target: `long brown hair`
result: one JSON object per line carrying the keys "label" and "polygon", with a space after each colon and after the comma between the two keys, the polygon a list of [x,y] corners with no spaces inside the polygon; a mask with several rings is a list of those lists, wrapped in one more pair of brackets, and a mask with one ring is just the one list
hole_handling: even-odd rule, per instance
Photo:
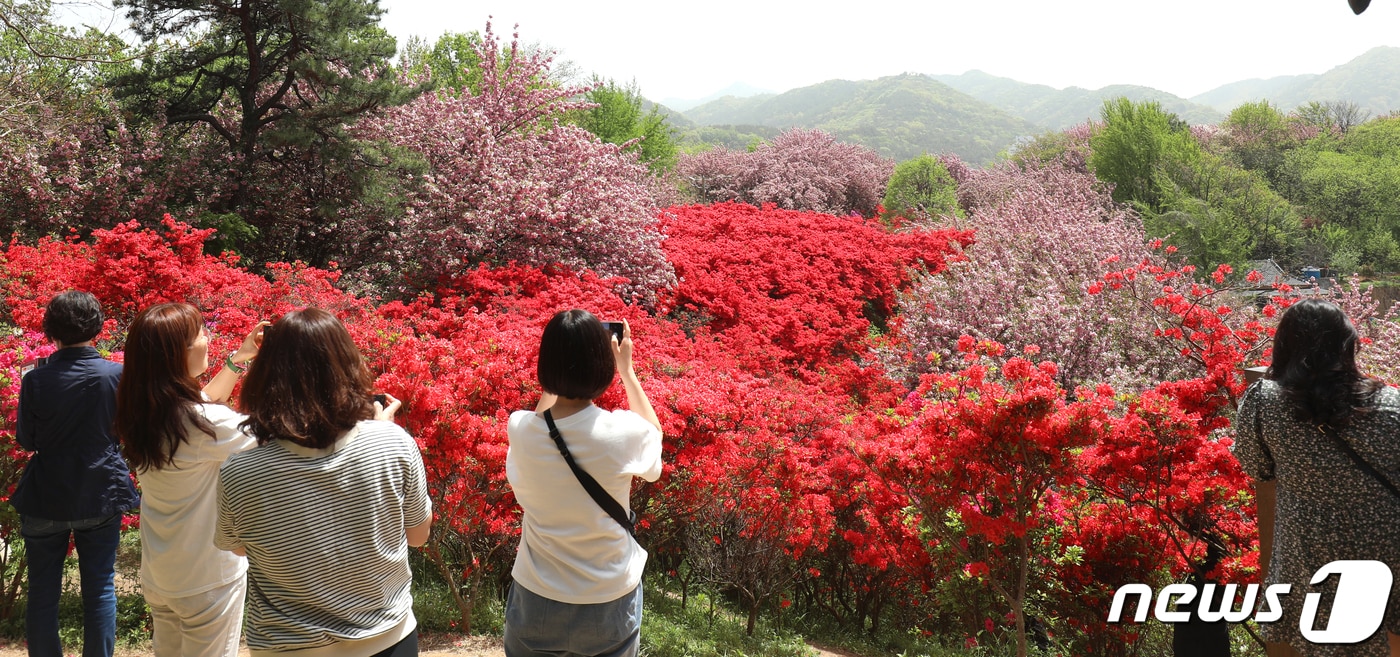
{"label": "long brown hair", "polygon": [[312,307],[288,313],[265,329],[263,344],[244,380],[240,400],[241,409],[249,416],[242,426],[262,444],[279,437],[307,447],[322,448],[332,445],[337,438],[361,420],[374,418],[371,395],[373,380],[363,359],[346,329],[336,317],[325,310]]}
{"label": "long brown hair", "polygon": [[198,339],[203,323],[202,315],[194,306],[184,303],[165,303],[149,307],[138,314],[130,327],[125,347],[124,367],[117,391],[115,430],[123,445],[123,453],[133,469],[139,471],[162,468],[171,465],[179,445],[188,442],[186,422],[213,437],[215,428],[196,410],[195,404],[204,402],[198,382],[189,372],[188,348]]}
{"label": "long brown hair", "polygon": [[1292,403],[1298,420],[1315,424],[1324,424],[1340,429],[1346,427],[1353,414],[1373,411],[1375,393],[1385,386],[1382,382],[1361,372],[1356,359],[1360,338],[1354,326],[1338,306],[1324,300],[1306,299],[1293,304],[1282,315],[1275,333],[1272,362],[1266,377],[1275,380]]}

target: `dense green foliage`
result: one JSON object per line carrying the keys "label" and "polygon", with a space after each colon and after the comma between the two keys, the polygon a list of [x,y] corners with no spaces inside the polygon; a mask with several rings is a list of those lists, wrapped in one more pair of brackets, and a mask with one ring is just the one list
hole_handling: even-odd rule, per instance
{"label": "dense green foliage", "polygon": [[476,54],[476,47],[481,43],[480,33],[445,32],[430,46],[421,37],[411,37],[401,50],[399,60],[399,69],[410,76],[428,76],[436,89],[454,93],[463,89],[478,90],[481,84],[480,61]]}
{"label": "dense green foliage", "polygon": [[944,215],[963,216],[957,200],[957,184],[944,164],[936,157],[926,154],[897,164],[891,176],[882,203],[887,216],[918,217],[930,218]]}
{"label": "dense green foliage", "polygon": [[586,99],[595,106],[576,112],[573,119],[578,125],[596,136],[606,144],[629,144],[628,148],[637,150],[640,160],[654,172],[668,171],[675,166],[678,152],[675,130],[671,128],[658,106],[652,105],[650,111],[644,110],[644,100],[635,84],[624,85],[609,81],[595,81],[593,88],[586,95]]}

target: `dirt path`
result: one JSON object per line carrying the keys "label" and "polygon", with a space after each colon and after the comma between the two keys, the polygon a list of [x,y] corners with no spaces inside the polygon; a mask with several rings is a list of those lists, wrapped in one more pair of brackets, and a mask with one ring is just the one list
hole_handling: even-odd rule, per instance
{"label": "dirt path", "polygon": [[[420,655],[427,657],[500,657],[504,654],[499,637],[445,635],[420,635]],[[0,657],[28,657],[23,643],[12,643],[0,638]],[[116,653],[116,657],[148,657],[152,654],[149,649],[119,649]],[[239,651],[240,657],[248,657],[247,647]]]}
{"label": "dirt path", "polygon": [[[443,635],[425,635],[420,638],[420,655],[427,657],[500,657],[504,654],[499,637]],[[19,643],[10,643],[0,638],[0,657],[28,657],[24,645]],[[815,657],[857,657],[850,653],[811,644]],[[152,653],[147,649],[119,649],[115,657],[149,657]],[[248,653],[245,647],[240,653],[240,657],[247,657]]]}

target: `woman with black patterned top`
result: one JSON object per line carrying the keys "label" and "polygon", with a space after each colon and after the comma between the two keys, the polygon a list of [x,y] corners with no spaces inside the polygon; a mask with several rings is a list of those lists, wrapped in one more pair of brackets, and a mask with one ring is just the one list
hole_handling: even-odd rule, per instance
{"label": "woman with black patterned top", "polygon": [[1391,595],[1380,626],[1369,638],[1354,644],[1310,642],[1300,627],[1308,592],[1323,592],[1310,631],[1329,629],[1331,603],[1340,578],[1334,576],[1315,586],[1310,581],[1323,566],[1338,560],[1380,561],[1400,575],[1400,499],[1381,479],[1400,480],[1400,392],[1361,372],[1355,360],[1360,336],[1338,306],[1321,300],[1303,300],[1282,315],[1274,340],[1273,360],[1265,378],[1246,391],[1236,423],[1237,440],[1233,451],[1246,472],[1260,482],[1277,481],[1275,543],[1265,583],[1292,585],[1289,593],[1281,598],[1283,618],[1260,626],[1266,640],[1287,644],[1306,656],[1400,656],[1400,580],[1392,576]]}

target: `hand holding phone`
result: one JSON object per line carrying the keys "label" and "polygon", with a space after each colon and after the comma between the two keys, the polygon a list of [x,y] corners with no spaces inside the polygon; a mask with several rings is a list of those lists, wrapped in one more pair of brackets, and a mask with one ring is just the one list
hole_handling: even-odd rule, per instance
{"label": "hand holding phone", "polygon": [[402,402],[396,398],[387,394],[381,393],[372,395],[372,401],[375,413],[374,419],[379,420],[393,421],[397,412],[402,407]]}
{"label": "hand holding phone", "polygon": [[603,324],[612,334],[616,342],[621,343],[621,342],[625,336],[625,323],[616,321],[604,321]]}

